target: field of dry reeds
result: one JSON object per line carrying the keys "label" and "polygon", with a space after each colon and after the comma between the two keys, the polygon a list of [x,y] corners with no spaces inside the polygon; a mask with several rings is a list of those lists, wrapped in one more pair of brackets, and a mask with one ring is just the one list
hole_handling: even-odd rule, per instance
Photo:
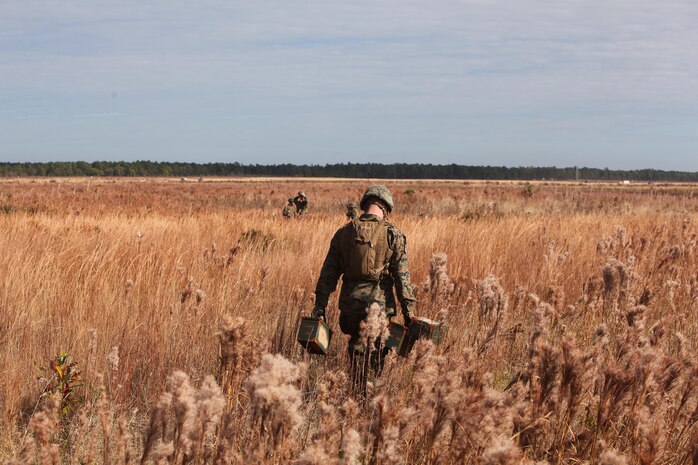
{"label": "field of dry reeds", "polygon": [[[330,301],[327,319],[336,333],[328,357],[308,355],[294,340],[299,318],[312,310],[314,286],[332,234],[344,221],[343,203],[357,200],[370,181],[297,180],[9,179],[0,182],[0,460],[6,463],[88,463],[505,464],[698,464],[698,260],[698,188],[688,185],[636,185],[561,183],[390,181],[397,207],[390,220],[407,234],[410,270],[418,299],[415,315],[444,319],[451,330],[442,345],[419,344],[407,359],[390,354],[381,377],[371,379],[367,400],[358,402],[349,392],[347,347],[337,325],[336,294]],[[310,198],[309,215],[285,221],[280,214],[286,198],[303,189]]]}

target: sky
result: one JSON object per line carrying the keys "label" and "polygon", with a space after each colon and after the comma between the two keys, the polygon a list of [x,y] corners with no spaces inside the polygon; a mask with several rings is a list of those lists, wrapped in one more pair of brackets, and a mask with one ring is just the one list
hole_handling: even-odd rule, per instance
{"label": "sky", "polygon": [[698,171],[698,2],[694,0],[343,0],[257,0],[253,1],[135,0],[0,0],[0,161],[143,160],[163,161],[320,164],[347,162],[414,163],[522,166],[583,166],[616,169],[647,168]]}

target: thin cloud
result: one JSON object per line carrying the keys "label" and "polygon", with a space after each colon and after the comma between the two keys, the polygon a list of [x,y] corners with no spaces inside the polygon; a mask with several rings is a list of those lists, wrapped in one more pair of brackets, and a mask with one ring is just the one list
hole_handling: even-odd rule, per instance
{"label": "thin cloud", "polygon": [[[8,2],[0,16],[0,91],[12,99],[0,101],[0,108],[20,110],[38,100],[57,110],[29,126],[20,124],[21,113],[0,112],[0,124],[12,126],[13,148],[27,154],[54,150],[30,134],[53,130],[62,114],[95,121],[95,134],[109,140],[120,127],[125,131],[142,124],[152,128],[118,146],[136,158],[160,153],[186,160],[192,154],[252,161],[347,161],[323,158],[340,143],[342,153],[392,162],[386,154],[399,152],[403,161],[418,161],[426,152],[437,161],[451,162],[461,153],[465,161],[534,165],[553,156],[537,157],[535,152],[553,150],[542,141],[554,138],[560,165],[608,163],[607,152],[617,153],[617,167],[633,164],[633,144],[619,141],[615,134],[640,135],[634,153],[666,147],[656,159],[658,168],[672,157],[686,169],[698,169],[698,135],[692,122],[698,121],[698,29],[698,5],[692,0],[647,1],[484,1],[358,0],[354,2],[303,1],[217,2],[102,2],[74,1],[61,5],[50,1]],[[167,145],[167,128],[192,128],[185,143]],[[579,147],[606,144],[612,144],[604,153],[580,155]],[[119,128],[106,128],[97,120],[118,117]],[[667,134],[681,136],[682,143],[666,148]],[[220,146],[236,147],[222,156]],[[15,154],[0,152],[0,157],[15,159]],[[70,141],[72,129],[61,127]]]}

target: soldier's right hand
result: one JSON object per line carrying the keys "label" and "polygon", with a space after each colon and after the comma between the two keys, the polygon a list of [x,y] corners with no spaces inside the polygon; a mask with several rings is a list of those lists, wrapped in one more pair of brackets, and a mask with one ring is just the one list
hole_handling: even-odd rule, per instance
{"label": "soldier's right hand", "polygon": [[311,316],[315,318],[322,318],[324,321],[325,319],[325,309],[321,307],[314,307],[316,308],[312,311]]}

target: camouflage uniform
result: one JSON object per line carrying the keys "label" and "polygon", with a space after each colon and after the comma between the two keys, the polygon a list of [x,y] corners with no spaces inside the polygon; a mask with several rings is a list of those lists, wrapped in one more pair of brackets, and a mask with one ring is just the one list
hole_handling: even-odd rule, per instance
{"label": "camouflage uniform", "polygon": [[[367,308],[374,303],[378,303],[389,318],[396,314],[396,294],[405,320],[409,321],[410,307],[416,302],[409,276],[405,236],[397,227],[373,214],[364,213],[357,219],[346,224],[337,231],[333,237],[315,289],[316,301],[314,314],[323,316],[330,294],[335,291],[340,275],[343,279],[339,299],[339,322],[342,332],[350,336],[348,349],[352,364],[352,383],[365,394],[367,372],[369,365],[379,373],[386,351],[379,347],[377,351],[370,350],[366,351],[359,336],[360,324],[367,316]],[[347,279],[345,275],[349,272],[347,250],[353,246],[352,241],[355,225],[364,222],[382,222],[386,223],[388,253],[389,258],[386,268],[378,280],[357,280]],[[392,209],[392,197],[389,208]]]}
{"label": "camouflage uniform", "polygon": [[[395,290],[403,312],[409,314],[410,308],[415,299],[409,276],[405,235],[396,227],[388,222],[388,244],[392,252],[387,274],[377,282],[369,281],[355,281],[343,279],[339,297],[340,327],[344,333],[358,337],[358,325],[366,316],[366,309],[373,303],[378,303],[386,312],[388,316],[394,316],[396,312]],[[316,307],[326,308],[330,293],[335,291],[339,278],[344,272],[340,241],[345,240],[352,225],[351,221],[338,230],[333,237],[316,286]],[[372,214],[362,214],[357,221],[385,221]]]}
{"label": "camouflage uniform", "polygon": [[296,212],[299,216],[305,214],[308,206],[308,199],[306,195],[301,191],[293,200],[293,202],[296,207]]}
{"label": "camouflage uniform", "polygon": [[292,210],[294,207],[293,199],[289,198],[288,201],[283,210],[283,216],[286,218],[290,218],[294,215]]}
{"label": "camouflage uniform", "polygon": [[350,220],[356,219],[358,215],[356,204],[352,203],[348,203],[346,206],[347,210],[346,213],[346,217]]}

